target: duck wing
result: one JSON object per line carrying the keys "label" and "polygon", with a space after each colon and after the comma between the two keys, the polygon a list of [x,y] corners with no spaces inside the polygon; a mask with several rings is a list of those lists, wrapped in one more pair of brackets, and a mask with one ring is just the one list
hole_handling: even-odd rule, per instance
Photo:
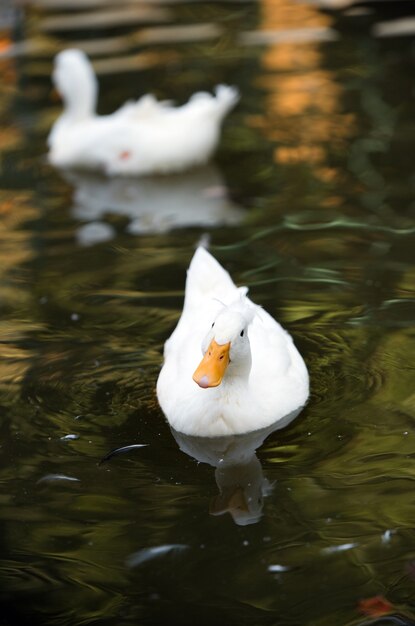
{"label": "duck wing", "polygon": [[113,114],[113,117],[120,118],[130,122],[153,121],[161,118],[171,120],[176,122],[184,117],[187,120],[203,118],[207,116],[221,121],[226,115],[235,105],[239,99],[239,92],[233,87],[222,85],[216,86],[214,95],[206,92],[198,92],[192,95],[188,102],[181,106],[174,106],[173,101],[158,101],[153,95],[149,94],[145,95],[136,101],[130,101],[126,103]]}
{"label": "duck wing", "polygon": [[174,109],[172,101],[159,101],[151,94],[143,95],[138,101],[128,101],[110,116],[114,119],[132,122],[148,121],[166,113],[166,111]]}

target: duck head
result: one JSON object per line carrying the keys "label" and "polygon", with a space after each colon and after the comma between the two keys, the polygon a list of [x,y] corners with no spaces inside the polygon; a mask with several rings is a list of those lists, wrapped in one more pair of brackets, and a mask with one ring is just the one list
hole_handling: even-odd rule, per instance
{"label": "duck head", "polygon": [[80,119],[93,115],[95,112],[98,87],[96,78],[92,67],[87,56],[80,49],[67,49],[56,55],[54,62],[54,67],[52,77],[55,86],[64,101],[65,109],[65,114],[75,118]]}
{"label": "duck head", "polygon": [[202,343],[203,358],[193,375],[193,380],[202,388],[216,387],[221,384],[225,376],[231,378],[247,376],[251,368],[251,352],[248,332],[248,328],[253,318],[254,313],[252,304],[244,296],[240,301],[232,305],[224,307],[213,322]]}

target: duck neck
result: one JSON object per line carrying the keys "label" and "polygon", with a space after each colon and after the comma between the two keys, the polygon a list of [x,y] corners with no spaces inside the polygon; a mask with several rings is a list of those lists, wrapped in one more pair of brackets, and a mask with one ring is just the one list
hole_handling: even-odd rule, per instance
{"label": "duck neck", "polygon": [[252,359],[250,353],[249,356],[247,355],[242,359],[237,362],[235,361],[231,362],[228,367],[225,378],[226,382],[234,385],[239,383],[246,384],[251,370],[252,363]]}
{"label": "duck neck", "polygon": [[91,117],[95,114],[98,89],[98,85],[96,77],[91,64],[85,58],[78,58],[79,54],[74,54],[63,63],[57,63],[53,75],[53,81],[57,90],[61,96],[64,104],[64,111],[61,117],[68,123],[81,121]]}
{"label": "duck neck", "polygon": [[85,82],[73,90],[67,90],[62,95],[64,102],[64,111],[63,115],[68,122],[78,122],[90,118],[95,114],[97,94],[96,84],[89,82]]}

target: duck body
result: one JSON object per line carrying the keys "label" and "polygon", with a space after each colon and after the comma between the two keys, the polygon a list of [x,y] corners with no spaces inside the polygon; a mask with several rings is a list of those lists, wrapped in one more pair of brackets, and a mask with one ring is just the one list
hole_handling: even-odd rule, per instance
{"label": "duck body", "polygon": [[245,287],[237,288],[227,272],[203,247],[198,247],[188,270],[183,311],[180,320],[164,347],[164,363],[157,382],[157,393],[160,405],[170,424],[176,430],[192,436],[214,437],[245,433],[268,427],[305,404],[309,393],[309,383],[307,369],[289,334],[265,311],[247,297]]}
{"label": "duck body", "polygon": [[97,80],[87,57],[78,49],[62,51],[56,56],[53,81],[64,102],[64,111],[55,123],[48,138],[50,163],[58,167],[101,171],[108,175],[142,175],[176,173],[206,163],[211,157],[219,142],[222,120],[238,101],[238,92],[233,88],[222,85],[216,86],[215,95],[202,92],[195,94],[184,106],[176,107],[167,102],[159,102],[151,95],[144,96],[136,102],[128,102],[114,113],[106,116],[95,115],[98,89]]}

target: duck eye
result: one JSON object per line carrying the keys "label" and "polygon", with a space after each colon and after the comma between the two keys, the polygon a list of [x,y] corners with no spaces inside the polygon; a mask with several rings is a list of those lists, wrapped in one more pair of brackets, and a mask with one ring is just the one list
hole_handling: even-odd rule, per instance
{"label": "duck eye", "polygon": [[213,322],[211,327],[213,328],[215,323],[216,322]]}
{"label": "duck eye", "polygon": [[240,336],[243,337],[244,335],[244,331],[243,329],[240,333]]}

